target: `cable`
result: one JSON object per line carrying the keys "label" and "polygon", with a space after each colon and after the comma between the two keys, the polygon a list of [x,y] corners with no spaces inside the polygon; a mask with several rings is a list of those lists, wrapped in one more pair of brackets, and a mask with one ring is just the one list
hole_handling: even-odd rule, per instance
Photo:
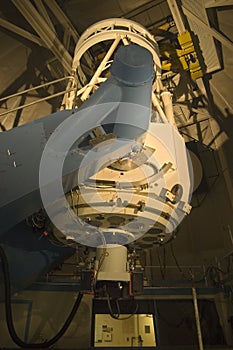
{"label": "cable", "polygon": [[[122,317],[118,317],[118,320],[126,320],[130,318],[137,313],[139,306],[137,302],[134,312],[129,315],[130,316]],[[120,314],[121,314],[120,311],[119,300],[117,299],[116,301],[117,309],[119,313]]]}
{"label": "cable", "polygon": [[184,322],[185,321],[183,317],[181,320],[181,321],[176,324],[171,322],[168,320],[157,310],[158,315],[162,321],[163,320],[169,327],[179,328]]}
{"label": "cable", "polygon": [[139,306],[137,302],[137,304],[134,311],[128,316],[124,317],[120,317],[121,312],[120,311],[119,301],[117,298],[115,302],[116,303],[117,311],[119,313],[115,314],[114,315],[112,308],[109,294],[107,292],[107,300],[109,311],[111,317],[117,320],[126,320],[130,318],[137,313]]}
{"label": "cable", "polygon": [[172,256],[179,271],[184,278],[185,279],[189,281],[193,281],[194,283],[192,276],[188,277],[190,276],[186,276],[186,275],[180,266],[174,252],[173,246],[172,242],[170,246],[171,248],[171,250]]}
{"label": "cable", "polygon": [[163,269],[162,262],[161,261],[160,254],[159,250],[157,250],[157,254],[159,263],[161,276],[164,281],[165,277],[165,271]]}
{"label": "cable", "polygon": [[166,272],[166,250],[164,245],[163,248],[163,264],[164,278],[165,280]]}
{"label": "cable", "polygon": [[202,279],[195,280],[193,275],[192,275],[190,271],[190,276],[187,276],[182,269],[179,264],[174,252],[173,246],[172,242],[170,246],[171,248],[171,250],[172,256],[174,260],[179,271],[184,278],[189,281],[193,283],[199,283],[203,281],[203,279],[207,278],[209,276],[214,284],[218,286],[222,286],[224,283],[224,282],[220,277],[220,273],[223,274],[227,274],[227,273],[218,267],[212,265],[207,267],[206,271],[202,277],[200,278]]}
{"label": "cable", "polygon": [[59,331],[53,338],[48,341],[41,343],[26,343],[17,336],[13,322],[12,312],[11,297],[11,287],[10,282],[9,267],[6,254],[5,254],[4,250],[0,244],[0,255],[2,263],[2,267],[4,279],[4,283],[5,289],[4,287],[5,299],[5,308],[7,325],[9,333],[11,337],[15,344],[22,348],[49,348],[61,338],[64,334],[68,328],[72,321],[80,305],[82,298],[83,294],[79,293],[77,298],[69,315],[62,327]]}
{"label": "cable", "polygon": [[170,246],[171,248],[171,250],[172,256],[179,271],[183,276],[183,271],[180,266],[174,252],[173,246],[172,242]]}
{"label": "cable", "polygon": [[107,294],[107,300],[110,316],[113,318],[119,320],[119,318],[120,314],[118,313],[119,314],[114,314],[111,306],[110,297],[108,293]]}
{"label": "cable", "polygon": [[103,252],[100,257],[98,266],[94,276],[93,283],[93,290],[96,291],[96,285],[98,277],[99,272],[102,266],[105,259],[109,254],[106,247],[104,247],[103,250]]}

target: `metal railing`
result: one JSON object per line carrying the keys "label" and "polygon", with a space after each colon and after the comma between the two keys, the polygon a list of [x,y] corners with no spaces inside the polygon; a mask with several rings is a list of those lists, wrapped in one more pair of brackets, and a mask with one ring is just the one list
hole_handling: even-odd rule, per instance
{"label": "metal railing", "polygon": [[35,90],[59,83],[60,82],[66,80],[72,81],[73,87],[67,89],[51,95],[45,97],[17,107],[8,109],[4,112],[0,113],[0,117],[9,113],[12,112],[22,109],[26,108],[33,105],[53,98],[62,95],[64,95],[76,89],[76,81],[74,76],[67,76],[55,80],[50,82],[45,83],[32,88],[27,89],[13,94],[2,98],[0,98],[0,102],[22,95]]}

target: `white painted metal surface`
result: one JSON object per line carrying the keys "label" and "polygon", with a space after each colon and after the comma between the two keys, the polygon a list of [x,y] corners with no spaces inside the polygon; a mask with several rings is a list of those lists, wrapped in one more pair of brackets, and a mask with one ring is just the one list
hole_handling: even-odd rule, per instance
{"label": "white painted metal surface", "polygon": [[109,280],[130,281],[130,274],[127,268],[127,249],[125,246],[121,246],[114,244],[110,244],[105,247],[98,247],[96,251],[96,258],[98,275],[97,280]]}
{"label": "white painted metal surface", "polygon": [[114,40],[119,36],[124,43],[126,39],[131,43],[135,43],[144,47],[148,49],[152,53],[154,60],[155,69],[158,76],[161,74],[161,63],[159,57],[158,46],[153,36],[142,26],[132,21],[121,18],[114,18],[110,19],[104,20],[93,25],[84,32],[80,38],[76,46],[74,56],[72,67],[72,71],[77,71],[81,79],[83,75],[82,67],[80,62],[82,57],[89,49],[95,45],[108,40]]}

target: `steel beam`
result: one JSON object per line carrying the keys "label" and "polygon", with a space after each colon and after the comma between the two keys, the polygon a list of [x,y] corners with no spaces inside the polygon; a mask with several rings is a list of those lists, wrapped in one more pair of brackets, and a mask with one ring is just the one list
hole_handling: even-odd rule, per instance
{"label": "steel beam", "polygon": [[211,35],[225,46],[231,50],[233,50],[233,43],[228,39],[216,30],[205,23],[198,17],[191,12],[186,7],[182,6],[182,9],[184,13],[187,17],[188,18],[194,21],[198,26],[202,27],[204,31]]}
{"label": "steel beam", "polygon": [[69,28],[69,30],[75,42],[77,42],[79,39],[79,35],[73,25],[69,19],[62,10],[57,4],[58,3],[54,0],[50,0],[46,2],[46,4],[50,9],[59,22],[65,27]]}
{"label": "steel beam", "polygon": [[52,22],[44,5],[42,1],[43,0],[34,0],[34,2],[39,12],[44,19],[53,31],[55,32],[55,30]]}
{"label": "steel beam", "polygon": [[172,14],[174,20],[179,34],[183,33],[186,29],[184,25],[184,23],[176,0],[167,0],[168,5]]}
{"label": "steel beam", "polygon": [[224,6],[231,6],[233,5],[233,1],[231,0],[204,0],[204,4],[205,8],[221,7]]}
{"label": "steel beam", "polygon": [[23,37],[41,46],[45,46],[45,45],[41,39],[35,35],[30,33],[27,31],[6,20],[2,18],[0,18],[0,26],[1,26]]}
{"label": "steel beam", "polygon": [[[59,22],[64,26],[65,30],[69,30],[69,31],[75,42],[76,44],[78,41],[80,36],[79,35],[73,25],[69,19],[57,4],[55,0],[50,0],[46,2],[46,4],[50,9]],[[84,56],[85,59],[89,67],[93,66],[92,65],[92,57],[86,52]]]}
{"label": "steel beam", "polygon": [[65,29],[63,37],[63,45],[66,46],[64,47],[68,49],[70,45],[71,34],[69,29]]}
{"label": "steel beam", "polygon": [[55,56],[61,63],[65,70],[69,73],[71,73],[72,59],[69,53],[58,39],[56,35],[47,23],[32,4],[30,1],[12,0],[12,1],[17,8],[31,25],[38,34],[43,41],[47,48],[51,50]]}
{"label": "steel beam", "polygon": [[106,64],[109,60],[116,49],[121,39],[121,38],[119,35],[113,42],[110,48],[106,54],[104,58],[100,64],[92,78],[87,87],[85,91],[82,95],[81,98],[82,101],[85,101],[89,96],[95,84],[97,83],[98,79],[102,72]]}

